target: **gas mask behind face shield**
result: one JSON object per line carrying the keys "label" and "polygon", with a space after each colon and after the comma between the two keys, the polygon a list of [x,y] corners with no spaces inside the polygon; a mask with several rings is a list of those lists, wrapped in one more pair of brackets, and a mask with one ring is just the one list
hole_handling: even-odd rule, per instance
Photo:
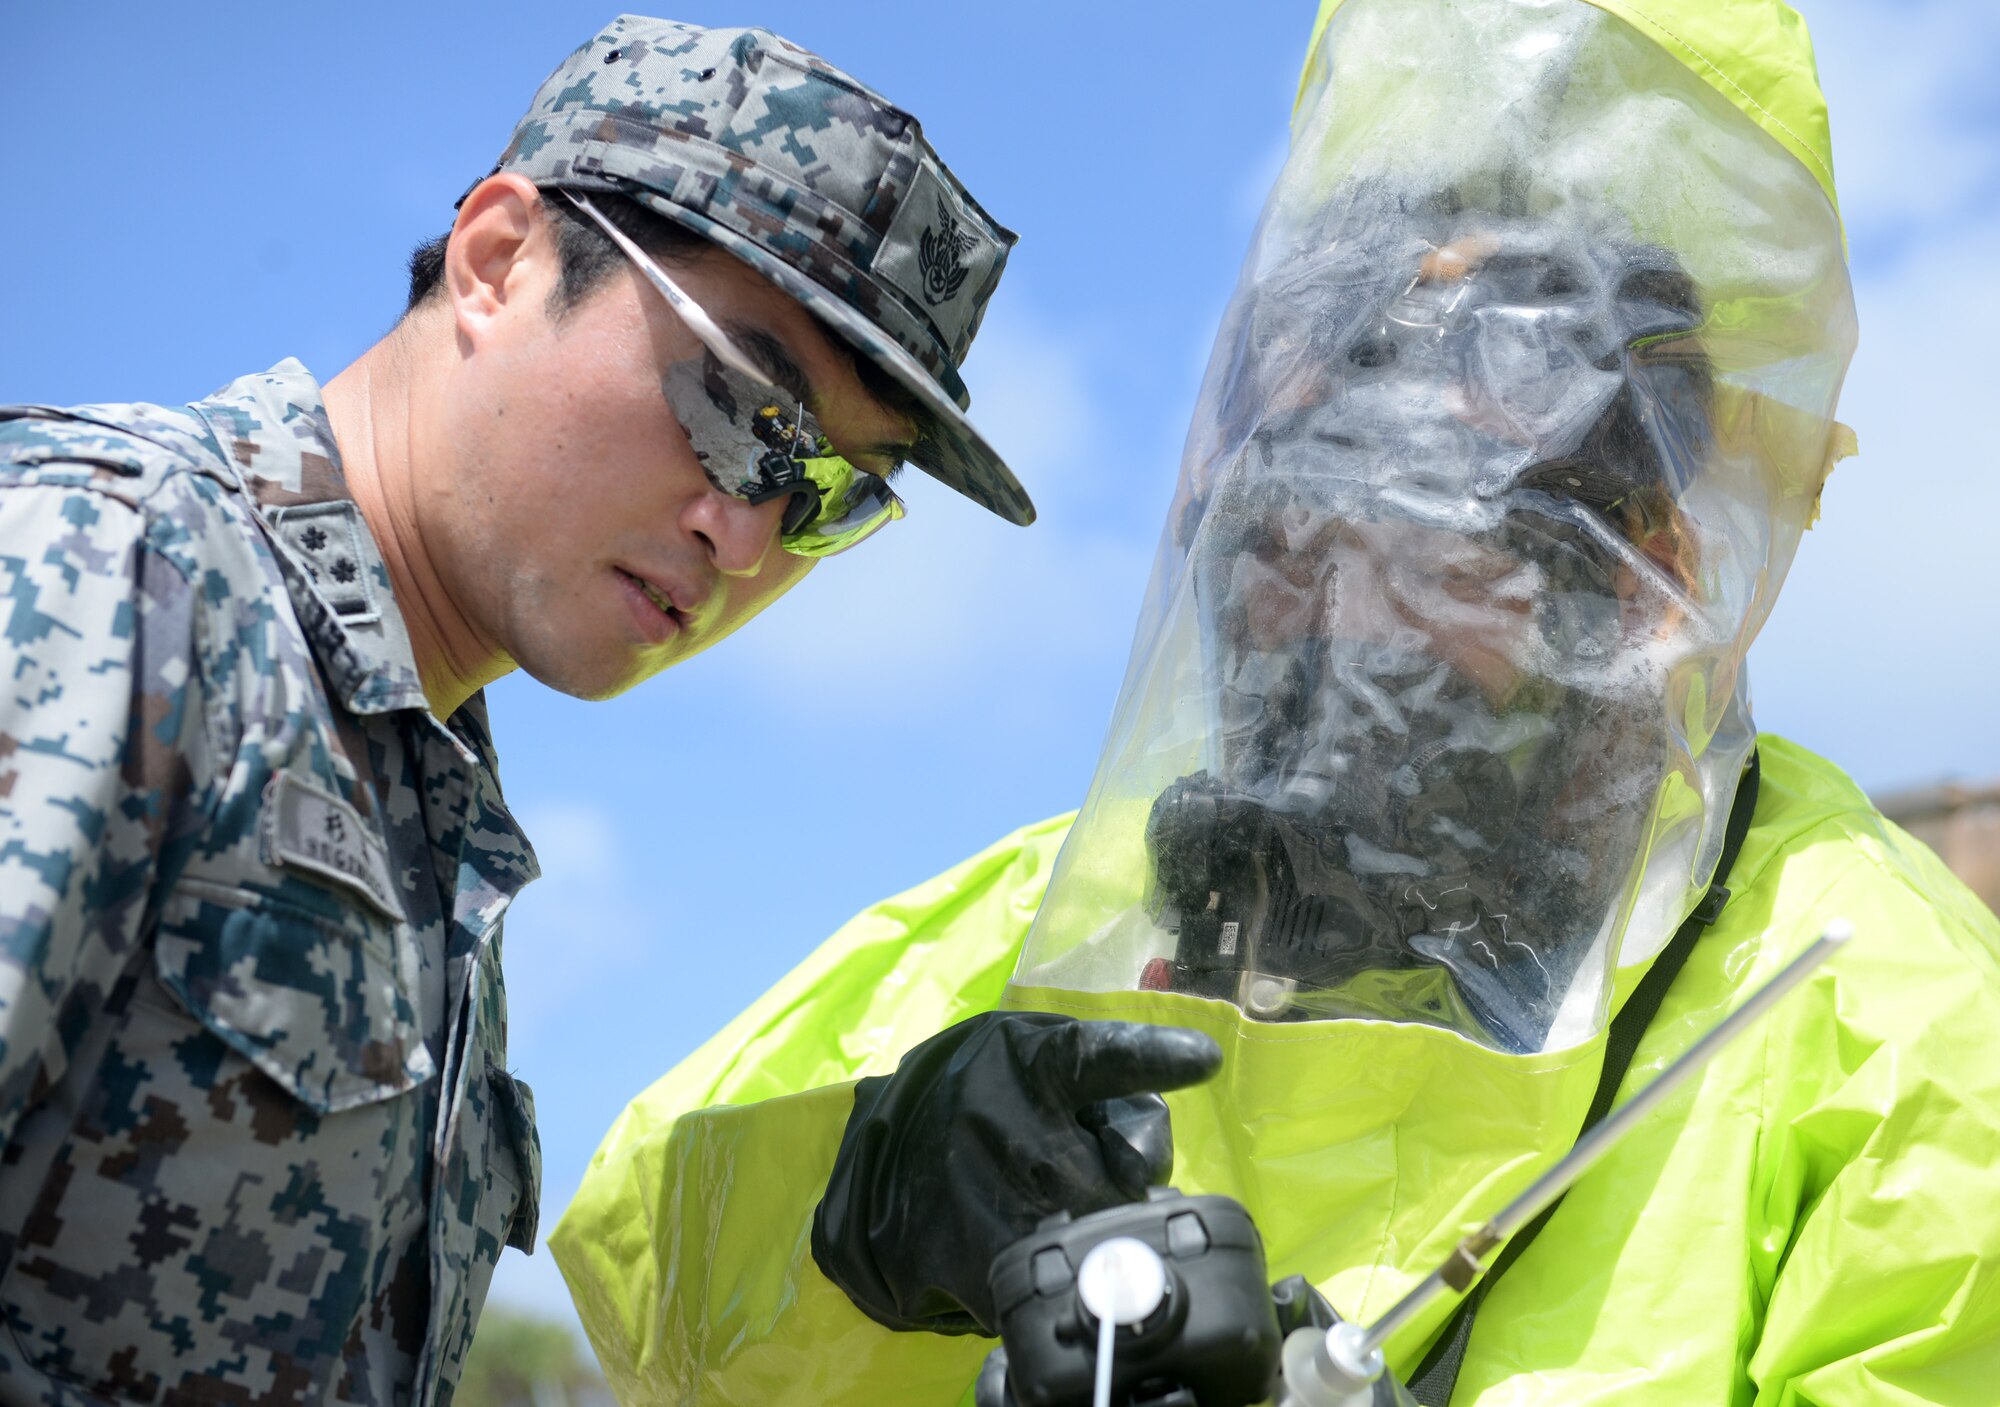
{"label": "gas mask behind face shield", "polygon": [[1508,217],[1468,212],[1438,218],[1412,258],[1408,220],[1370,249],[1349,236],[1339,284],[1294,280],[1250,313],[1260,375],[1236,387],[1250,430],[1181,517],[1209,705],[1207,763],[1170,781],[1149,807],[1147,915],[1174,943],[1144,967],[1142,986],[1232,1000],[1258,1020],[1382,1017],[1447,1025],[1505,1049],[1538,1048],[1627,877],[1648,802],[1669,764],[1658,700],[1667,656],[1689,644],[1690,604],[1675,498],[1705,437],[1706,367],[1685,345],[1700,318],[1692,286],[1663,253]]}
{"label": "gas mask behind face shield", "polygon": [[[1624,559],[1633,549],[1597,508],[1535,486],[1480,499],[1390,502],[1368,486],[1370,465],[1349,463],[1362,436],[1332,411],[1288,417],[1298,440],[1263,437],[1249,449],[1256,471],[1227,476],[1258,487],[1200,515],[1193,581],[1212,702],[1210,764],[1167,785],[1151,807],[1145,834],[1154,872],[1148,912],[1177,938],[1173,955],[1148,966],[1145,985],[1230,999],[1261,1020],[1381,1015],[1475,1029],[1507,1049],[1539,1044],[1586,942],[1551,943],[1546,935],[1597,929],[1574,900],[1622,883],[1634,825],[1666,764],[1657,711],[1633,700],[1658,693],[1634,635],[1672,619],[1680,584],[1655,564],[1636,572]],[[1566,454],[1566,476],[1584,483],[1636,477],[1631,464],[1602,467]]]}

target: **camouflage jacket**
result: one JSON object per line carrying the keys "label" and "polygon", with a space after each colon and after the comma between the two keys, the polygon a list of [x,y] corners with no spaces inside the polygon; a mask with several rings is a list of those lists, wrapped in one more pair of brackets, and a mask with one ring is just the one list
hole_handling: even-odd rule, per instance
{"label": "camouflage jacket", "polygon": [[503,803],[479,698],[442,724],[430,715],[384,565],[343,480],[318,384],[291,361],[184,408],[135,405],[0,410],[0,1075],[0,1403],[447,1403],[501,1246],[533,1247],[539,1164],[530,1091],[506,1072],[500,917],[536,863]]}

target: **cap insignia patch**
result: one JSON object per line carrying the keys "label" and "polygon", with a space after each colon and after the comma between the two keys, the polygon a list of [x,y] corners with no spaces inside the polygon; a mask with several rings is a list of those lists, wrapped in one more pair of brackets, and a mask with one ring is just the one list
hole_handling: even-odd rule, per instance
{"label": "cap insignia patch", "polygon": [[936,195],[938,221],[936,227],[926,224],[919,241],[919,266],[922,276],[923,297],[928,304],[936,306],[949,301],[956,296],[970,271],[963,263],[964,256],[978,245],[978,237],[962,228],[940,193]]}

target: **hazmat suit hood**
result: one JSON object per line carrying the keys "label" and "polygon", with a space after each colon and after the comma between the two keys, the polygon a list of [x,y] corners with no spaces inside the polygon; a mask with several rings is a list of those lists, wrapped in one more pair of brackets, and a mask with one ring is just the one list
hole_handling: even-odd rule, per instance
{"label": "hazmat suit hood", "polygon": [[1619,972],[1654,956],[1707,890],[1753,733],[1745,661],[1815,505],[1834,439],[1832,413],[1856,332],[1837,213],[1814,170],[1638,26],[1582,0],[1352,0],[1333,11],[1310,60],[1288,160],[1269,200],[1214,352],[1104,755],[1015,975],[1026,989],[1173,992],[1230,1003],[1251,1022],[1355,1020],[1434,1025],[1499,1053],[1570,1050],[1603,1031]]}

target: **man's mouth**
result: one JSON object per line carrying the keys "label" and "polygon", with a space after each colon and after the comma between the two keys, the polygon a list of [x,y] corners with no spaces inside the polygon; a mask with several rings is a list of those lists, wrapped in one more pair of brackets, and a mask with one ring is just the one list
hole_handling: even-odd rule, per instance
{"label": "man's mouth", "polygon": [[663,614],[679,625],[686,625],[686,615],[676,606],[668,594],[653,584],[619,567],[619,573],[636,586],[649,602]]}

